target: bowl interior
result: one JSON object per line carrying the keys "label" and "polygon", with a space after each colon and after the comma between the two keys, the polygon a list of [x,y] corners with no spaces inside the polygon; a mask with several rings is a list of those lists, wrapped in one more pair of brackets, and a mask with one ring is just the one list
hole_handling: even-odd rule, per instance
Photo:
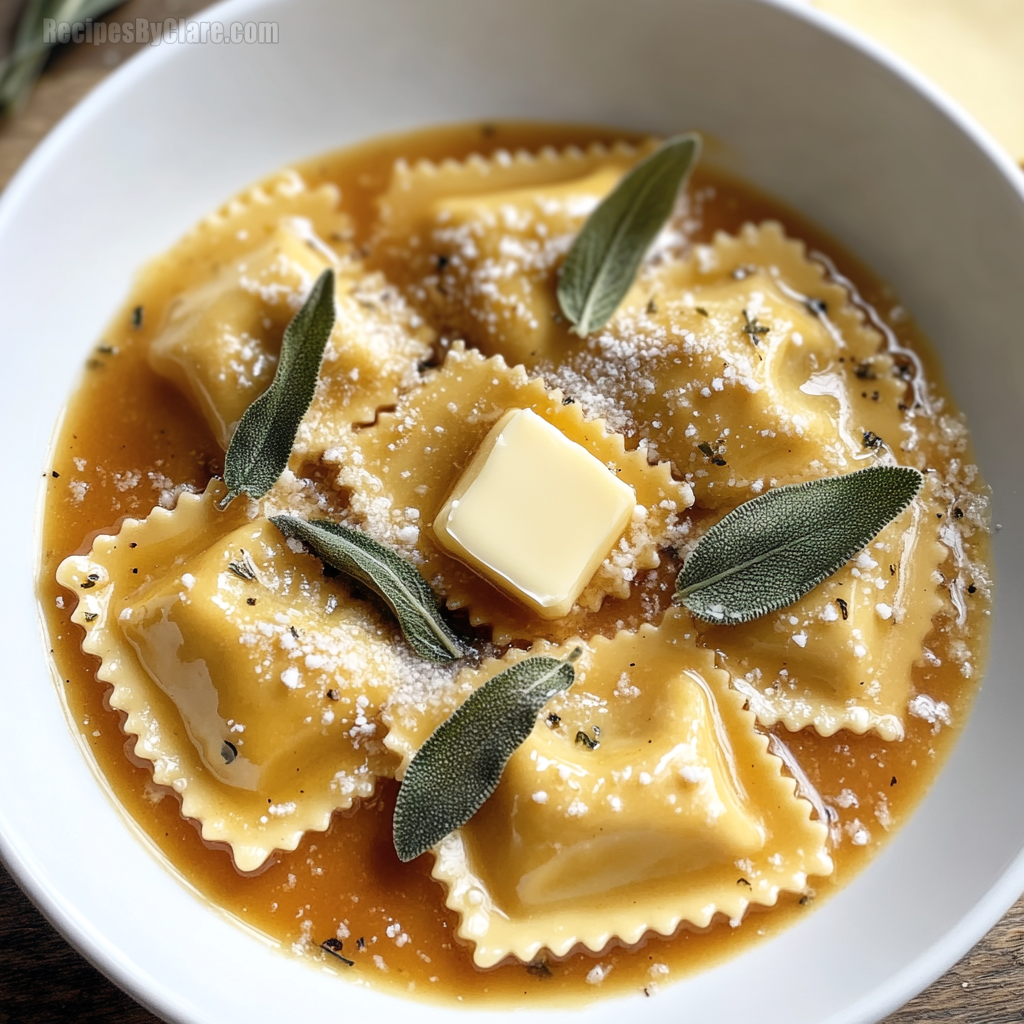
{"label": "bowl interior", "polygon": [[[336,1013],[400,1014],[408,1005],[316,972],[282,955],[186,892],[109,800],[88,767],[47,674],[33,589],[33,544],[27,536],[51,429],[87,351],[124,295],[135,268],[246,183],[290,161],[373,135],[439,122],[499,118],[601,123],[665,133],[696,127],[713,139],[715,159],[807,214],[888,279],[934,341],[955,397],[970,420],[978,460],[993,489],[998,594],[988,674],[966,734],[919,811],[876,862],[837,897],[777,940],[642,1002],[647,1019],[784,1020],[786,1024],[875,1020],[937,976],[994,922],[1024,885],[1024,762],[1015,754],[1024,723],[1014,668],[1024,662],[1024,635],[1016,628],[1024,598],[1024,511],[1011,498],[1023,490],[1024,364],[1016,297],[1024,272],[1024,199],[1013,165],[924,85],[845,32],[781,3],[699,0],[516,0],[393,0],[375,4],[237,0],[200,16],[206,20],[278,22],[278,45],[159,46],[132,61],[88,98],[40,147],[0,202],[0,279],[6,282],[8,396],[2,406],[9,495],[0,516],[10,539],[3,610],[10,640],[0,698],[6,741],[0,747],[0,851],[39,904],[107,972],[168,1018],[199,1022]],[[588,1012],[611,1023],[625,1009],[619,1000],[597,1004]],[[420,1006],[416,1013],[441,1020],[449,1010]]]}

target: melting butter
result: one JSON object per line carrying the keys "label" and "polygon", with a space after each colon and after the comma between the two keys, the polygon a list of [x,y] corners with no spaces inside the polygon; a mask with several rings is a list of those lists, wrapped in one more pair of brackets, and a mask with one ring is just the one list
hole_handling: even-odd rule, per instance
{"label": "melting butter", "polygon": [[441,545],[508,594],[550,620],[566,615],[625,529],[637,502],[632,488],[615,478],[601,461],[528,408],[508,411],[491,430],[432,525]]}

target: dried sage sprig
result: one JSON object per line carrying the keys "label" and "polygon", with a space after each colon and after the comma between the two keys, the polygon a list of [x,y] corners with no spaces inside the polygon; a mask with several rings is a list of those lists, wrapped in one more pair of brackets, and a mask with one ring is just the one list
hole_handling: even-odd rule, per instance
{"label": "dried sage sprig", "polygon": [[564,660],[545,656],[528,657],[494,676],[472,693],[457,710],[436,728],[410,762],[397,797],[393,826],[395,849],[401,861],[411,861],[468,821],[496,789],[507,762],[532,731],[540,711],[555,694],[570,688],[576,676],[572,664],[582,652],[577,646]]}
{"label": "dried sage sprig", "polygon": [[[22,5],[22,12],[14,35],[12,52],[0,61],[0,116],[11,115],[23,105],[37,80],[56,41],[52,36],[47,37],[45,22],[58,23],[84,24],[98,19],[121,4],[124,0],[30,0]],[[10,5],[12,10],[18,5]]]}
{"label": "dried sage sprig", "polygon": [[322,561],[365,585],[383,599],[395,615],[402,633],[414,651],[422,658],[437,662],[450,662],[465,654],[458,639],[443,619],[433,590],[414,565],[360,531],[325,520],[308,521],[284,514],[271,517],[271,521],[285,536],[299,539]]}
{"label": "dried sage sprig", "polygon": [[590,215],[571,247],[561,270],[557,292],[562,314],[575,325],[575,332],[582,337],[602,327],[611,317],[631,286],[641,261],[654,239],[671,215],[680,187],[699,155],[701,143],[697,134],[684,134],[666,140],[660,147],[630,170]]}
{"label": "dried sage sprig", "polygon": [[714,623],[736,624],[749,621],[792,604],[839,569],[912,502],[924,483],[922,473],[910,467],[874,466],[850,474],[776,488],[737,507],[706,533],[691,553],[677,578],[674,602],[685,606],[699,619]]}
{"label": "dried sage sprig", "polygon": [[284,334],[278,365],[272,383],[244,412],[231,439],[226,456],[224,478],[229,491],[219,504],[222,509],[242,492],[256,499],[264,496],[275,484],[287,465],[299,426],[313,399],[323,353],[335,323],[334,272],[327,268],[316,281],[305,303],[289,324]]}

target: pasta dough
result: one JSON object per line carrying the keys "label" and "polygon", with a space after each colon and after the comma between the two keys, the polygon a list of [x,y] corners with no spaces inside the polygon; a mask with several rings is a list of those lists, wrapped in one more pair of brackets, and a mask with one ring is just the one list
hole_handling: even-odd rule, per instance
{"label": "pasta dough", "polygon": [[[339,239],[336,190],[322,189],[314,193],[318,201],[301,207],[314,216],[293,216],[288,202],[277,203],[277,218],[269,212],[276,206],[268,201],[257,204],[258,224],[250,224],[249,206],[233,211],[231,220],[237,234],[260,240],[224,264],[216,264],[211,278],[186,288],[170,305],[160,329],[149,345],[152,368],[178,385],[200,409],[223,448],[227,447],[241,413],[272,381],[284,330],[304,301],[315,279],[328,267],[336,270],[336,326],[326,347],[314,401],[296,439],[295,464],[316,459],[355,423],[372,422],[379,407],[392,404],[400,392],[416,381],[418,364],[430,357],[434,336],[380,274],[371,274],[345,250],[340,256],[320,232],[328,231]],[[184,240],[177,261],[173,253],[164,259],[163,273],[173,273],[191,257],[192,239]],[[299,196],[306,195],[301,180],[293,185]]]}
{"label": "pasta dough", "polygon": [[512,365],[536,366],[543,359],[558,359],[571,337],[559,311],[555,290],[555,272],[585,219],[628,169],[654,146],[635,147],[621,143],[611,148],[595,145],[584,151],[546,149],[535,155],[523,152],[435,164],[397,165],[389,189],[381,199],[380,257],[395,280],[410,282],[410,294],[450,338],[464,340],[487,355],[501,354]]}
{"label": "pasta dough", "polygon": [[221,445],[227,448],[235,426],[248,405],[269,386],[275,372],[281,336],[321,271],[336,263],[330,251],[317,246],[307,224],[300,221],[279,226],[260,248],[222,269],[212,281],[189,291],[172,306],[166,324],[149,349],[152,368],[176,383],[199,407]]}
{"label": "pasta dough", "polygon": [[338,582],[324,579],[317,559],[295,551],[265,518],[248,519],[242,502],[216,511],[224,486],[212,483],[204,495],[182,494],[173,513],[156,508],[145,521],[128,520],[117,535],[98,537],[89,556],[72,556],[62,563],[57,579],[80,597],[74,619],[86,628],[85,650],[102,658],[99,678],[114,685],[110,704],[128,715],[125,729],[136,736],[135,754],[153,763],[154,780],[181,793],[183,813],[201,822],[204,839],[228,843],[241,871],[258,869],[274,849],[294,850],[304,831],[327,829],[332,812],[373,794],[377,775],[391,776],[394,765],[380,743],[375,716],[403,673],[430,674],[408,653],[392,625]]}
{"label": "pasta dough", "polygon": [[935,519],[937,503],[927,494],[881,532],[859,556],[792,606],[739,626],[706,628],[701,641],[719,652],[719,660],[764,726],[781,723],[793,731],[810,726],[826,737],[843,728],[860,735],[872,729],[887,741],[904,738],[903,718],[912,692],[912,667],[923,659],[924,640],[941,605],[936,569],[946,554],[928,527]]}
{"label": "pasta dough", "polygon": [[[435,846],[434,874],[448,889],[448,906],[461,914],[460,937],[473,943],[476,965],[487,968],[511,954],[528,961],[544,948],[561,957],[579,943],[598,952],[614,937],[629,945],[651,930],[670,935],[683,921],[705,928],[719,913],[738,923],[749,904],[774,905],[781,891],[802,891],[809,876],[830,874],[826,824],[811,819],[811,805],[795,795],[795,783],[782,770],[724,673],[715,669],[713,654],[696,646],[688,615],[672,610],[659,629],[648,625],[612,639],[574,640],[556,649],[542,644],[531,652],[560,656],[577,644],[585,648],[573,687],[548,705],[526,743],[512,757],[496,792],[465,826]],[[398,776],[435,726],[470,692],[526,652],[510,651],[505,660],[462,672],[444,701],[432,705],[392,702],[383,713],[390,728],[384,742],[404,759]]]}
{"label": "pasta dough", "polygon": [[531,409],[600,460],[636,492],[637,507],[623,537],[578,599],[584,609],[597,610],[606,596],[626,597],[636,571],[659,565],[658,551],[672,543],[683,511],[692,503],[690,487],[673,480],[667,465],[650,466],[643,452],[626,452],[621,438],[607,433],[600,421],[586,421],[577,405],[546,389],[541,379],[529,378],[521,367],[509,368],[501,357],[485,359],[477,352],[454,344],[440,369],[403,399],[394,413],[382,413],[376,425],[354,433],[348,446],[326,452],[326,461],[339,463],[338,483],[349,492],[352,512],[372,536],[414,557],[427,579],[435,580],[451,609],[468,608],[472,624],[490,623],[497,644],[515,637],[535,638],[545,628],[533,614],[488,584],[438,546],[429,527],[458,479],[495,422],[510,409]]}
{"label": "pasta dough", "polygon": [[905,374],[907,367],[836,282],[774,223],[747,227],[735,238],[723,235],[687,253],[669,237],[656,250],[608,326],[581,340],[562,322],[555,294],[558,266],[587,214],[643,152],[619,146],[610,151],[554,153],[396,167],[391,187],[382,199],[381,259],[396,278],[408,280],[407,293],[449,334],[510,362],[538,370],[611,428],[665,460],[694,487],[699,505],[729,508],[768,487],[856,469],[885,443],[894,448],[902,441],[901,416],[912,399]]}
{"label": "pasta dough", "polygon": [[778,224],[745,227],[738,238],[719,235],[712,246],[700,247],[684,258],[667,258],[644,271],[607,327],[576,344],[557,364],[541,366],[566,393],[580,399],[590,415],[601,415],[636,444],[642,442],[692,484],[698,505],[708,508],[732,507],[770,487],[851,471],[873,460],[887,445],[896,451],[902,438],[902,414],[912,400],[901,366],[837,284],[826,281],[822,265],[809,261],[801,244],[785,238]]}

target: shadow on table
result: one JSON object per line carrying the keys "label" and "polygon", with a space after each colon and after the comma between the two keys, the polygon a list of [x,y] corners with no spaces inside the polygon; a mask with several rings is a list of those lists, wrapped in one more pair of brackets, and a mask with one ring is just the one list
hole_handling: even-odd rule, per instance
{"label": "shadow on table", "polygon": [[81,1024],[159,1024],[159,1019],[142,1008],[98,971],[63,939],[36,909],[4,869],[0,866],[0,1024],[54,1024],[68,1022]]}

